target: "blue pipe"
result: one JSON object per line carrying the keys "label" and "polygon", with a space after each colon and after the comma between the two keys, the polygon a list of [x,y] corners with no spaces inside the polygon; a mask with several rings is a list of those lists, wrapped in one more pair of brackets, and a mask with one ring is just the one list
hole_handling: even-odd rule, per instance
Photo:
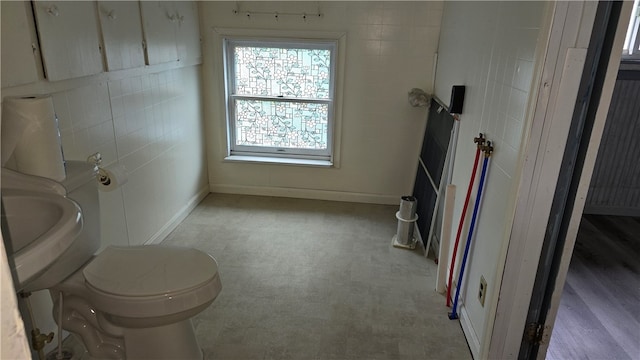
{"label": "blue pipe", "polygon": [[458,319],[457,308],[459,295],[467,259],[472,239],[477,216],[484,184],[485,178],[489,157],[490,156],[485,155],[476,199],[472,216],[472,219],[467,239],[460,272],[456,289],[452,311],[449,315],[449,319],[452,320]]}

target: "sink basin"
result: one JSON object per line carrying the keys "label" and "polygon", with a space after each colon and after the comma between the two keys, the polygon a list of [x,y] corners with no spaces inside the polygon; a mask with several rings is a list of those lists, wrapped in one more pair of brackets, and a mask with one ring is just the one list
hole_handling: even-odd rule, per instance
{"label": "sink basin", "polygon": [[8,188],[2,188],[2,200],[4,211],[3,220],[8,230],[8,234],[3,234],[6,241],[7,252],[17,277],[16,290],[21,290],[24,286],[44,272],[73,244],[74,240],[82,229],[82,218],[79,206],[71,200],[56,193],[31,191],[27,190]]}

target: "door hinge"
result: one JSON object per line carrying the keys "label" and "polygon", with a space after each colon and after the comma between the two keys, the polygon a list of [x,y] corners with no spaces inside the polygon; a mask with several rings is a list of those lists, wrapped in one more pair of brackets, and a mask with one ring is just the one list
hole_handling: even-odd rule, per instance
{"label": "door hinge", "polygon": [[542,324],[536,323],[530,323],[526,325],[525,332],[525,340],[530,343],[534,344],[539,345],[548,341],[548,328]]}

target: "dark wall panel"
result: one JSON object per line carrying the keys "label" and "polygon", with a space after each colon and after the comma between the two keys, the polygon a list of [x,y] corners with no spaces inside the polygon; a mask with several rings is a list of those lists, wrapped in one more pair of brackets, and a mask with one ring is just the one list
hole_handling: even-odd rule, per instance
{"label": "dark wall panel", "polygon": [[[430,231],[431,219],[436,206],[437,196],[437,188],[439,186],[445,163],[447,150],[449,145],[450,137],[454,122],[453,116],[449,114],[447,109],[434,98],[431,103],[420,155],[420,160],[414,186],[414,196],[418,199],[417,213],[419,217],[417,224],[424,242],[428,242],[427,237]],[[435,189],[428,177],[429,175],[435,184]]]}
{"label": "dark wall panel", "polygon": [[598,155],[585,205],[584,213],[640,216],[640,71],[621,71],[616,82]]}

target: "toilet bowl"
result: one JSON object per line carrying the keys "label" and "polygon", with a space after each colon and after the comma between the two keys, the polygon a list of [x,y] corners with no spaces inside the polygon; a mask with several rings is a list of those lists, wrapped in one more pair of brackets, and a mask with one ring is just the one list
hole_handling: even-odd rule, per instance
{"label": "toilet bowl", "polygon": [[210,255],[195,249],[150,245],[129,247],[107,247],[84,267],[50,290],[54,300],[63,294],[63,316],[60,320],[54,307],[54,318],[71,331],[78,335],[91,355],[99,358],[196,359],[203,358],[195,337],[190,319],[210,305],[222,289],[216,262]]}
{"label": "toilet bowl", "polygon": [[[203,355],[195,336],[191,318],[210,305],[221,291],[221,284],[216,261],[211,255],[195,249],[154,245],[124,247],[108,246],[97,254],[100,244],[100,218],[95,166],[69,160],[66,164],[67,178],[62,183],[67,197],[77,203],[81,209],[83,224],[82,229],[71,245],[45,271],[20,286],[23,291],[49,289],[54,302],[53,317],[64,329],[78,336],[92,358],[109,359],[202,359]],[[30,183],[30,175],[19,174],[10,178],[3,176],[2,188],[19,189]],[[60,184],[48,179],[38,178],[37,184],[43,183],[42,191],[50,191],[62,196]]]}
{"label": "toilet bowl", "polygon": [[96,308],[109,314],[113,323],[120,326],[133,327],[154,327],[191,317],[210,305],[221,290],[221,283],[218,275],[216,261],[209,255],[196,249],[151,245],[131,247],[108,247],[83,269],[89,299]]}

